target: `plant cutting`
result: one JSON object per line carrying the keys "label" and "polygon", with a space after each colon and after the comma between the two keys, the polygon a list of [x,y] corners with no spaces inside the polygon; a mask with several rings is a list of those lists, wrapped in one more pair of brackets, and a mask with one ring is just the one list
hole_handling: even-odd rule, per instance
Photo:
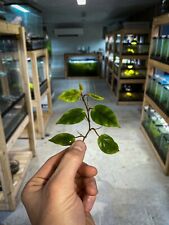
{"label": "plant cutting", "polygon": [[78,89],[71,89],[63,91],[59,96],[58,99],[67,103],[75,103],[79,101],[82,101],[84,105],[84,108],[74,108],[69,110],[62,115],[56,123],[56,124],[71,125],[79,123],[85,120],[88,124],[88,129],[85,134],[78,131],[78,135],[76,136],[72,134],[68,133],[61,133],[57,134],[48,141],[64,146],[68,146],[72,144],[75,140],[81,138],[84,142],[90,132],[94,132],[97,137],[97,142],[99,147],[102,152],[109,154],[113,154],[119,151],[118,145],[110,135],[106,134],[99,134],[98,130],[102,127],[96,127],[92,126],[92,120],[96,124],[107,127],[120,127],[116,116],[114,112],[108,107],[102,104],[98,104],[93,107],[89,105],[89,98],[93,99],[97,101],[103,101],[104,99],[103,97],[94,93],[89,92],[85,94],[83,87],[80,83]]}

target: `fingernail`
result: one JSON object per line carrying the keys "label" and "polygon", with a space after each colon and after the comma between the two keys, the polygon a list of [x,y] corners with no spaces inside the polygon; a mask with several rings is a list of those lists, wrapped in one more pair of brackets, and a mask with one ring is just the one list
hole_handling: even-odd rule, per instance
{"label": "fingernail", "polygon": [[80,141],[76,141],[70,146],[73,148],[77,150],[82,152],[86,150],[86,146],[84,142]]}

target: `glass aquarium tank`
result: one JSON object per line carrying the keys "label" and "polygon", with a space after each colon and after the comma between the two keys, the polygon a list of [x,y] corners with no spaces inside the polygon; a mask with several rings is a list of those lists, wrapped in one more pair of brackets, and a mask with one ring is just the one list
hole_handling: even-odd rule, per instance
{"label": "glass aquarium tank", "polygon": [[95,58],[97,57],[85,56],[79,56],[77,57],[70,57],[68,61],[68,76],[72,77],[77,76],[79,77],[84,76],[88,77],[93,76],[100,76],[101,69],[101,65],[99,61]]}
{"label": "glass aquarium tank", "polygon": [[[141,79],[145,78],[146,74],[146,62],[145,60],[135,59],[122,59],[121,74],[120,72],[121,78],[126,79]],[[119,69],[119,63],[115,63],[114,68],[115,73],[118,74]]]}
{"label": "glass aquarium tank", "polygon": [[143,100],[144,86],[143,84],[122,84],[121,87],[119,94],[119,101],[141,101]]}
{"label": "glass aquarium tank", "polygon": [[148,135],[153,143],[159,154],[163,162],[165,162],[169,149],[169,127],[165,120],[158,114],[155,110],[148,106],[147,105],[144,109],[143,123],[142,121],[143,126],[147,132]]}
{"label": "glass aquarium tank", "polygon": [[5,16],[7,21],[10,22],[16,23],[18,22],[22,24],[25,27],[27,40],[27,49],[30,50],[40,49],[45,47],[45,41],[43,29],[43,22],[42,15],[41,11],[33,6],[32,6],[27,3],[13,4],[15,3],[6,3],[5,6],[6,13]]}
{"label": "glass aquarium tank", "polygon": [[[45,57],[43,56],[39,56],[41,57],[37,57],[37,63],[38,75],[40,87],[40,91],[41,95],[46,91],[47,87],[47,80],[45,74]],[[32,62],[30,58],[28,58],[28,67],[29,79],[30,83],[29,84],[31,92],[31,96],[33,100],[35,97],[34,93],[33,80],[32,75],[33,77],[32,70]]]}
{"label": "glass aquarium tank", "polygon": [[[137,35],[129,34],[124,36],[122,51],[122,54],[125,55],[147,55],[149,50],[148,36],[147,34],[143,35]],[[120,44],[117,44],[117,52],[120,53]]]}
{"label": "glass aquarium tank", "polygon": [[21,76],[19,68],[18,44],[18,42],[17,37],[13,36],[6,36],[2,35],[4,36],[0,36],[0,110],[3,124],[4,128],[4,132],[7,140],[11,137],[12,134],[26,115],[27,114],[25,104],[25,95],[23,89],[23,85],[21,80]]}

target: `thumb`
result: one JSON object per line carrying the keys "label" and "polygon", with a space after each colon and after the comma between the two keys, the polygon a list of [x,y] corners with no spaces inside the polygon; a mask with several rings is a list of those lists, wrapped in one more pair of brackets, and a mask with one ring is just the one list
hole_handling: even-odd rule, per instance
{"label": "thumb", "polygon": [[75,177],[77,172],[83,161],[86,149],[86,146],[84,142],[82,141],[75,141],[67,150],[64,155],[60,163],[57,168],[56,172],[56,176],[60,175],[66,181],[67,179],[67,181],[71,179],[72,180],[74,180]]}

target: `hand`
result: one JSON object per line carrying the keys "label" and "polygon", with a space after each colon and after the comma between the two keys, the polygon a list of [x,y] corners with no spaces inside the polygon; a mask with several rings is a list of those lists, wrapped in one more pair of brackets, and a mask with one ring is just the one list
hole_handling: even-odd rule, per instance
{"label": "hand", "polygon": [[95,225],[90,213],[96,198],[97,190],[96,182],[94,177],[97,173],[97,169],[84,163],[83,160],[85,154],[86,148],[84,142],[80,141],[76,141],[68,148],[57,154],[49,159],[30,180],[25,187],[22,193],[22,199],[26,209],[32,225]]}

